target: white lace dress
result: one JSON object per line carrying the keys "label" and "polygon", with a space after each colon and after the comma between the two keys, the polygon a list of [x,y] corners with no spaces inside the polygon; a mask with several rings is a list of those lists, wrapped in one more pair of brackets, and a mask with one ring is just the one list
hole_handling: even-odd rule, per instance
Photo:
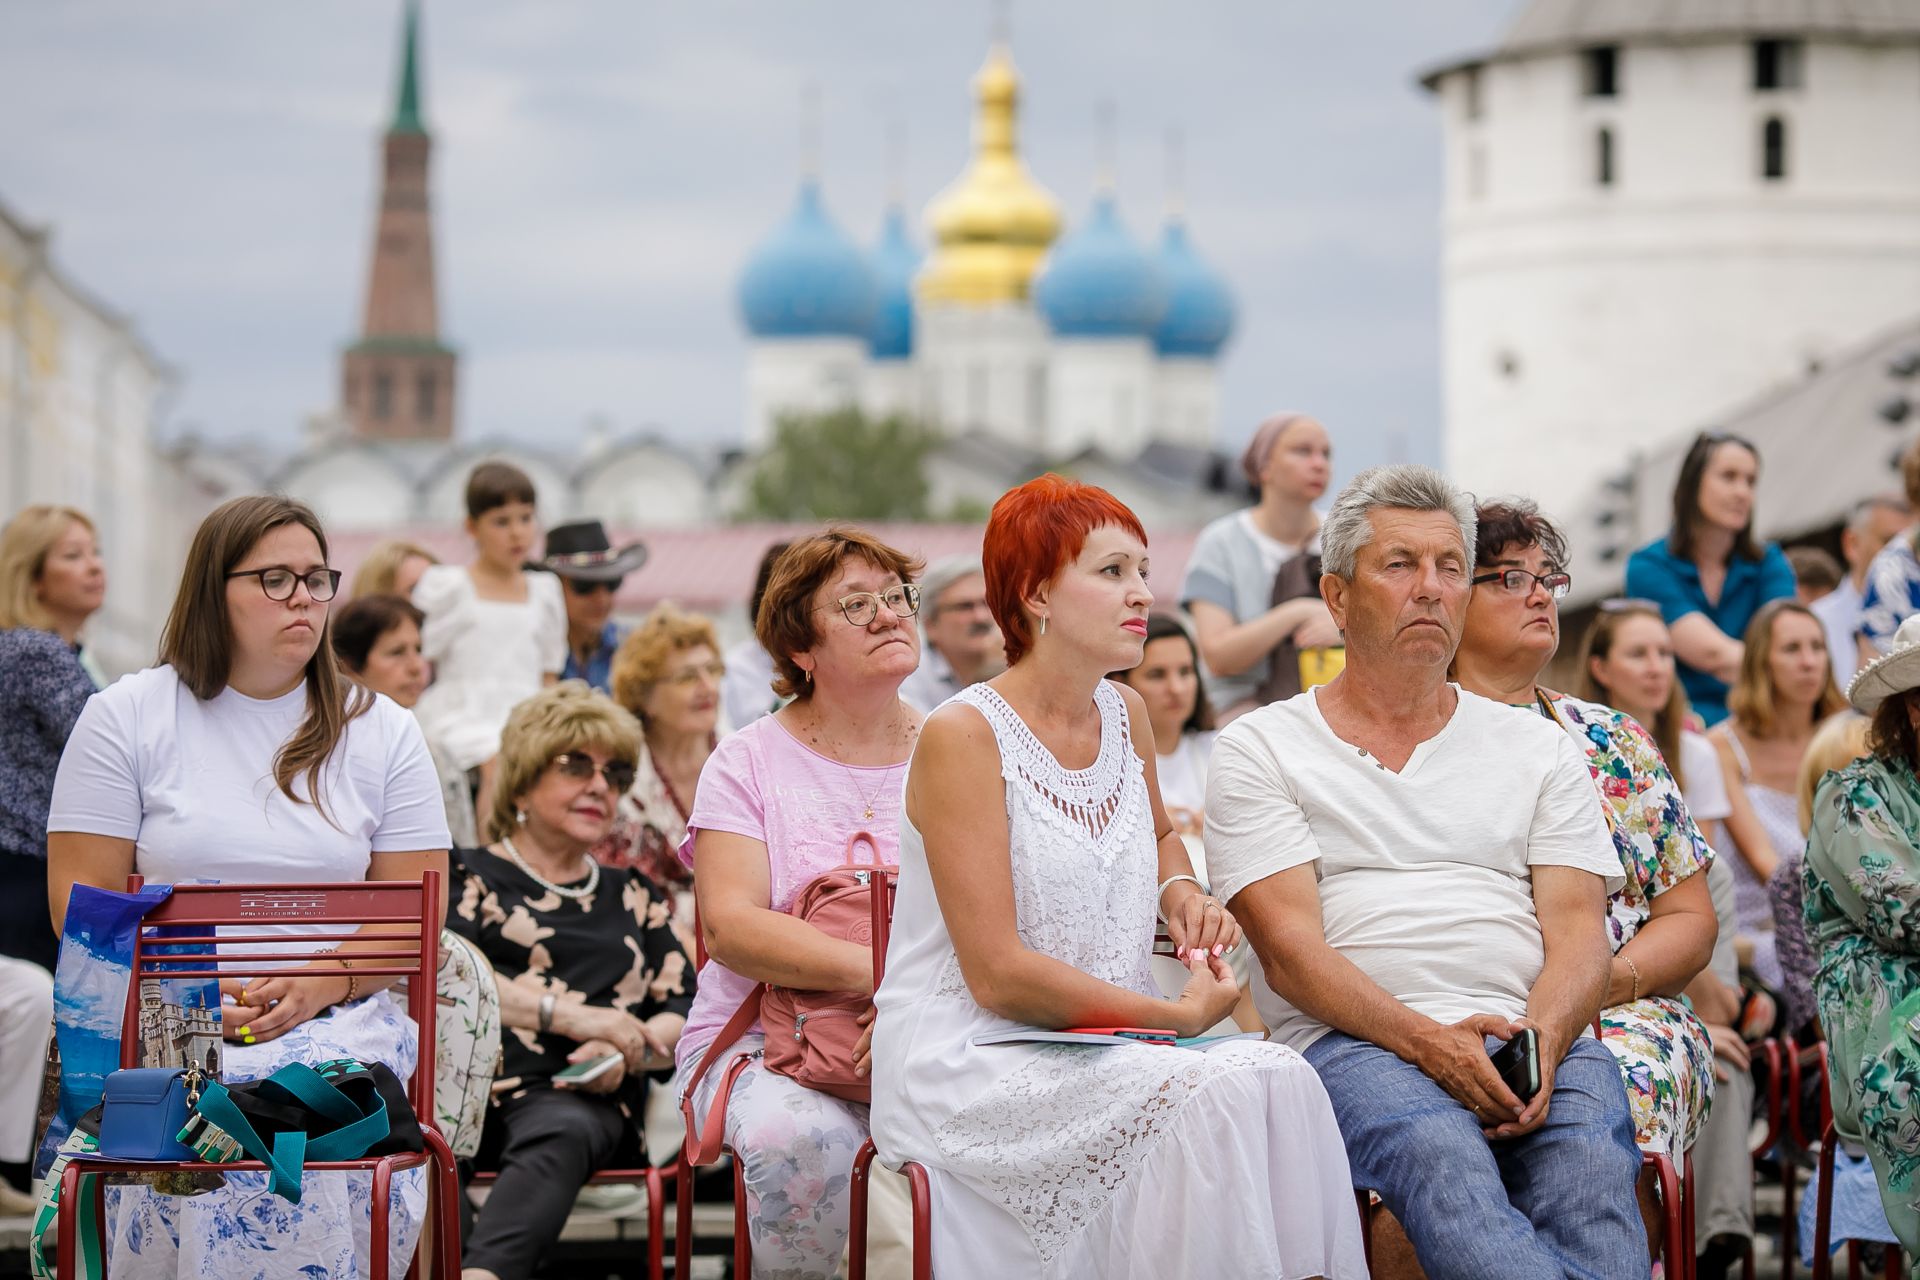
{"label": "white lace dress", "polygon": [[[1346,1154],[1329,1102],[1313,1070],[1290,1048],[1253,1041],[1229,1043],[1206,1053],[1161,1046],[972,1045],[975,1036],[1015,1025],[982,1009],[971,999],[929,879],[922,836],[903,815],[900,886],[874,1044],[872,1135],[885,1163],[919,1162],[934,1184],[932,1255],[936,1275],[1015,1278],[1216,1276],[1224,1278],[1364,1277],[1366,1270]],[[1001,753],[1019,934],[1026,945],[1118,986],[1156,995],[1147,964],[1155,929],[1156,851],[1141,762],[1132,747],[1122,697],[1103,681],[1095,698],[1102,717],[1101,752],[1087,771],[1065,770],[991,687],[977,684],[957,695],[991,724]]]}

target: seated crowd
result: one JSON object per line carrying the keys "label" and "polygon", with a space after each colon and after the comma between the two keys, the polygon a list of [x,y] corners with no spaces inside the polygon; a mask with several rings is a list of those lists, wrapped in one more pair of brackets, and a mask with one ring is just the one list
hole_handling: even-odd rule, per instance
{"label": "seated crowd", "polygon": [[[868,1273],[905,1276],[914,1224],[901,1166],[926,1172],[936,1275],[1361,1277],[1376,1276],[1648,1277],[1667,1248],[1657,1169],[1695,1161],[1698,1274],[1721,1274],[1751,1248],[1756,1043],[1829,1044],[1834,1124],[1853,1155],[1832,1189],[1846,1220],[1920,1255],[1920,1164],[1910,1100],[1920,1088],[1920,585],[1919,448],[1906,461],[1907,498],[1871,497],[1849,522],[1825,592],[1753,533],[1758,452],[1734,436],[1702,435],[1680,469],[1671,530],[1632,555],[1627,597],[1601,602],[1564,668],[1561,604],[1570,591],[1568,534],[1525,496],[1477,502],[1427,467],[1372,468],[1332,497],[1329,433],[1306,414],[1263,422],[1241,462],[1258,501],[1203,531],[1177,591],[1156,601],[1147,529],[1105,490],[1046,475],[999,499],[976,557],[934,564],[843,524],[769,548],[754,588],[752,638],[727,648],[710,620],[663,605],[630,631],[612,617],[617,589],[647,558],[590,520],[551,528],[538,561],[535,487],[512,466],[483,463],[467,484],[469,566],[396,542],[368,556],[346,601],[314,513],[282,497],[237,498],[199,528],[154,667],[101,688],[79,639],[107,589],[89,520],[68,508],[30,507],[0,533],[0,1110],[0,1213],[25,1210],[58,934],[75,886],[197,878],[276,883],[447,877],[446,930],[496,992],[500,1051],[484,1113],[458,1146],[491,1185],[461,1204],[464,1280],[534,1277],[597,1171],[735,1161],[754,1277],[835,1277],[849,1250],[857,1152],[873,1143]],[[250,1276],[369,1275],[368,1175],[314,1176],[297,1204],[264,1194],[265,1175],[237,1173],[201,1196],[115,1187],[100,1234],[117,1276]],[[332,954],[291,935],[288,960],[341,976],[222,981],[226,1080],[346,1055],[408,1071],[425,1047],[384,979],[352,972],[353,952],[381,946],[374,928]],[[897,873],[888,944],[812,915],[824,882],[876,894]],[[396,1176],[389,1260],[402,1272],[421,1240],[428,1186],[418,1171]],[[1128,1030],[1093,1047],[1059,1039],[1070,1028]]]}

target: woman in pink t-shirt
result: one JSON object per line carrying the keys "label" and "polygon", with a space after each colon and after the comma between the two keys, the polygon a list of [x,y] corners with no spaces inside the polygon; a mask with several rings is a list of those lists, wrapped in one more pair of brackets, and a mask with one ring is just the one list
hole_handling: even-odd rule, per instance
{"label": "woman in pink t-shirt", "polygon": [[[856,529],[837,527],[794,543],[777,562],[756,620],[757,638],[776,663],[775,692],[794,701],[721,741],[702,771],[683,853],[695,870],[707,960],[677,1053],[682,1081],[696,1073],[722,1027],[761,982],[802,990],[873,992],[871,949],[827,936],[788,912],[801,889],[816,876],[846,862],[849,836],[868,831],[885,863],[897,864],[902,786],[922,716],[897,696],[900,684],[918,665],[916,561]],[[757,1057],[765,1041],[757,1023],[743,1037],[716,1050],[722,1057],[755,1056],[735,1082],[726,1112],[725,1138],[743,1163],[755,1276],[830,1277],[836,1275],[847,1238],[851,1164],[868,1135],[868,1107],[809,1089],[764,1067]],[[720,1059],[694,1084],[694,1116],[704,1117],[727,1070]]]}

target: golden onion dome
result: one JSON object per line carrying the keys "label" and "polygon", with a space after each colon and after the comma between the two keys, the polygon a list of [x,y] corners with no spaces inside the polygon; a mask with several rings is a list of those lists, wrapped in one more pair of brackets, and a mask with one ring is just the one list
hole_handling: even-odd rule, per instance
{"label": "golden onion dome", "polygon": [[923,301],[981,305],[1025,300],[1040,263],[1062,227],[1057,201],[1030,176],[1017,151],[1018,76],[1005,45],[995,44],[973,83],[978,107],[974,126],[974,154],[967,170],[929,205],[928,218],[935,246],[915,286]]}

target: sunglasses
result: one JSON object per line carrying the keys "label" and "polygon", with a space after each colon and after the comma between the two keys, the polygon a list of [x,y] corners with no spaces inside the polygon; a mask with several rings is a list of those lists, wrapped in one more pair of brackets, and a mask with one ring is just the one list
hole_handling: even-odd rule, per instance
{"label": "sunglasses", "polygon": [[597,770],[614,794],[623,794],[631,788],[637,773],[636,765],[615,759],[597,767],[591,756],[584,753],[569,752],[556,755],[549,764],[563,776],[574,781],[589,782]]}
{"label": "sunglasses", "polygon": [[585,597],[604,591],[617,594],[624,579],[617,579],[610,581],[590,581],[568,578],[566,582],[569,590],[572,594]]}

